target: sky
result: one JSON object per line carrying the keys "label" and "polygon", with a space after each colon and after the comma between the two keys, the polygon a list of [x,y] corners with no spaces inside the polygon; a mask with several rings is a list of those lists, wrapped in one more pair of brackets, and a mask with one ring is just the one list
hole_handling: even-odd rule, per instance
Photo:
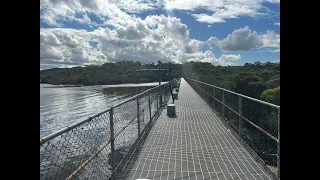
{"label": "sky", "polygon": [[226,66],[231,65],[241,65],[245,63],[264,62],[280,62],[280,0],[89,0],[40,0],[40,70],[52,68],[60,68],[90,65],[99,65],[109,62],[129,60],[139,61],[143,63],[150,63],[159,61],[164,62],[182,63],[191,61],[208,62],[214,65]]}

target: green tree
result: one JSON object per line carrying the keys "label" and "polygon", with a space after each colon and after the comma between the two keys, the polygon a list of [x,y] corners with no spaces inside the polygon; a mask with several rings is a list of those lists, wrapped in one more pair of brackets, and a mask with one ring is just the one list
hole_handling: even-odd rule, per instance
{"label": "green tree", "polygon": [[272,89],[269,89],[262,92],[261,96],[261,100],[262,99],[268,102],[278,105],[280,105],[280,86],[277,87]]}

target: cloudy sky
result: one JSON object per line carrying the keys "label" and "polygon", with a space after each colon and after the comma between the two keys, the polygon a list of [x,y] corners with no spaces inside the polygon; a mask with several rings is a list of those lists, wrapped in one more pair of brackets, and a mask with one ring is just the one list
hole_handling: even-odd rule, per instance
{"label": "cloudy sky", "polygon": [[146,63],[155,61],[182,63],[188,61],[210,62],[214,65],[242,65],[247,62],[252,63],[258,61],[264,62],[268,61],[275,62],[280,62],[280,0],[89,0],[40,0],[40,70],[56,67],[69,67],[93,64],[99,65],[108,62],[127,60],[136,60]]}

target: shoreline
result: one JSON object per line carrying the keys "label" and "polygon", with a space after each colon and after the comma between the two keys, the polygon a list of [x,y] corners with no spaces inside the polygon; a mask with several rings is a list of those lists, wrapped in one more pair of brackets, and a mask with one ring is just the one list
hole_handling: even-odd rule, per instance
{"label": "shoreline", "polygon": [[[158,86],[158,83],[160,82],[150,82],[148,83],[131,83],[117,84],[113,84],[105,85],[107,84],[90,85],[84,85],[80,84],[70,85],[64,85],[62,84],[58,85],[46,83],[39,83],[45,85],[51,85],[47,87],[41,87],[44,88],[57,88],[74,87],[85,87],[96,86],[113,87],[131,87],[148,86]],[[166,81],[165,81],[160,84],[167,83],[167,81]]]}

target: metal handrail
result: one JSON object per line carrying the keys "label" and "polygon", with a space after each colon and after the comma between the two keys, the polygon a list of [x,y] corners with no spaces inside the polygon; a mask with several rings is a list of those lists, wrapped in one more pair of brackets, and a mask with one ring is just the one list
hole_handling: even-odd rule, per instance
{"label": "metal handrail", "polygon": [[154,89],[155,89],[160,86],[163,86],[170,83],[168,81],[167,83],[160,85],[154,87],[140,93],[135,95],[130,98],[119,103],[113,106],[114,108],[119,106],[134,99],[135,99],[143,94],[148,93],[148,92],[153,90]]}
{"label": "metal handrail", "polygon": [[[226,107],[237,115],[241,117],[244,120],[262,132],[268,136],[275,141],[278,142],[278,139],[266,131],[262,128],[252,122],[245,117],[241,115],[230,107],[228,105],[224,104],[225,108]],[[222,104],[223,104],[223,102],[214,97],[205,91],[201,88],[199,88],[201,91],[212,98],[213,98],[218,102]]]}
{"label": "metal handrail", "polygon": [[[240,125],[232,128],[238,128],[238,133],[241,138],[242,132],[242,122],[246,122],[252,126],[277,143],[276,147],[277,151],[277,172],[272,172],[278,177],[276,178],[280,178],[280,106],[270,103],[257,99],[241,94],[210,84],[206,83],[190,78],[186,78],[186,79],[191,81],[190,85],[193,87],[194,86],[195,90],[198,91],[199,95],[201,96],[202,92],[205,96],[202,97],[204,100],[209,102],[209,99],[212,99],[213,103],[212,105],[214,110],[221,111],[217,110],[215,106],[215,102],[219,102],[221,105],[221,109],[222,120],[229,122],[234,120],[230,119],[226,118],[225,111],[225,107],[231,111],[233,113],[238,116],[238,125]],[[267,129],[261,128],[264,126],[259,126],[251,121],[243,115],[243,105],[242,98],[244,98],[263,105],[266,105],[266,107],[272,108],[277,111],[276,124],[277,122],[277,137],[276,137],[266,130]],[[230,108],[225,101],[226,92],[227,92],[231,94],[236,95],[237,98],[239,98],[239,108],[237,109],[232,109],[230,105]],[[216,95],[216,89],[218,89],[222,91],[222,100],[217,99],[215,93]],[[200,85],[205,85],[205,87],[212,87],[212,95],[204,89],[202,89]],[[206,96],[211,98],[205,98]]]}
{"label": "metal handrail", "polygon": [[[108,109],[97,114],[88,118],[67,126],[48,135],[44,137],[40,138],[40,146],[44,143],[58,136],[75,128],[87,122],[89,122],[96,117],[100,116],[100,115],[108,112],[112,108],[108,108]],[[157,88],[158,86],[156,86],[154,87],[149,89],[131,97],[130,98],[119,103],[113,106],[113,108],[117,107],[134,99],[135,99],[143,94],[147,93],[152,90]],[[161,86],[163,86],[170,83],[168,81],[167,83],[160,85]]]}
{"label": "metal handrail", "polygon": [[86,119],[82,120],[80,120],[80,121],[73,124],[65,127],[46,136],[42,138],[40,138],[40,146],[44,143],[56,137],[73,129],[87,122],[89,122],[96,117],[100,116],[100,115],[105,113],[111,110],[109,109],[111,108],[108,109],[97,114]]}
{"label": "metal handrail", "polygon": [[[151,88],[117,104],[106,110],[95,115],[67,126],[44,137],[40,138],[40,167],[41,167],[47,170],[41,172],[41,177],[47,179],[49,174],[50,176],[71,179],[90,169],[94,158],[104,161],[110,161],[111,169],[101,171],[101,173],[112,179],[119,175],[118,168],[127,163],[124,157],[130,156],[129,152],[127,152],[120,162],[119,159],[115,159],[117,155],[116,151],[117,151],[119,147],[128,148],[134,148],[130,145],[133,141],[135,143],[139,141],[143,134],[148,131],[155,119],[157,114],[162,110],[168,99],[170,93],[169,90],[170,81],[161,85]],[[74,150],[78,150],[83,151],[85,156],[79,158],[70,169],[63,167],[71,159],[78,155],[73,153]],[[126,132],[135,127],[135,123],[137,124],[138,132],[138,136],[133,138],[128,142],[124,139]],[[99,139],[99,135],[108,139],[100,144],[100,140],[95,144],[95,139],[89,139],[95,137]],[[144,114],[140,114],[146,110],[149,115],[149,119],[144,122]],[[110,151],[110,157],[98,156],[105,151]],[[122,141],[129,144],[129,146],[116,144],[115,141]],[[119,118],[125,120],[126,123],[122,125],[120,121],[114,121],[114,118]],[[136,109],[131,112],[133,100],[137,102]],[[58,137],[62,137],[57,141],[52,141],[53,139]],[[86,129],[86,126],[89,131],[82,131],[82,129]],[[134,114],[127,116],[126,112]],[[98,128],[102,128],[103,129],[100,133]],[[114,109],[116,109],[117,116],[115,115]],[[55,162],[57,157],[60,162]],[[99,133],[95,134],[96,129]],[[109,117],[105,117],[104,115],[109,115]],[[93,144],[86,141],[92,141]],[[103,168],[108,168],[107,166],[103,166]],[[124,112],[124,116],[120,115]],[[91,124],[83,124],[89,122]],[[154,106],[154,112],[152,110]]]}
{"label": "metal handrail", "polygon": [[270,103],[254,98],[241,94],[225,89],[217,86],[205,83],[194,79],[188,78],[185,79],[189,79],[197,82],[200,83],[213,87],[215,87],[216,88],[230,93],[233,94],[246,98],[250,100],[254,100],[253,101],[261,103],[269,106],[274,107],[278,109],[280,108],[280,106]]}

